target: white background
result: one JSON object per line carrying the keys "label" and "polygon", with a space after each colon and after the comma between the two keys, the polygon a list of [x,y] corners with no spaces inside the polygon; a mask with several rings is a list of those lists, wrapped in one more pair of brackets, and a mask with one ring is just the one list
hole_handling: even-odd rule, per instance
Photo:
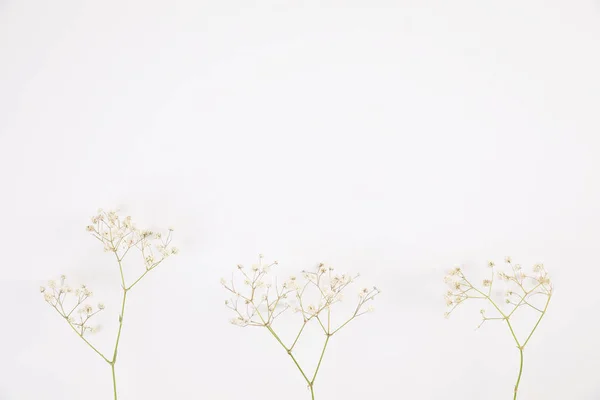
{"label": "white background", "polygon": [[[468,275],[483,278],[486,261],[510,255],[525,266],[544,261],[557,289],[546,318],[528,346],[520,399],[600,400],[599,255],[599,210],[600,4],[596,1],[292,1],[0,1],[0,161],[2,218],[0,400],[112,399],[109,368],[78,339],[40,297],[38,285],[65,272],[74,283],[87,283],[108,306],[95,339],[108,350],[118,313],[118,274],[112,261],[83,229],[96,209],[119,207],[143,226],[174,227],[181,254],[150,275],[131,296],[118,367],[121,399],[309,399],[309,394],[290,360],[265,330],[232,327],[219,280],[239,263],[252,264],[259,252],[279,261],[284,275],[327,261],[342,272],[361,272],[364,283],[382,288],[376,312],[358,320],[333,340],[316,385],[318,399],[511,399],[519,356],[504,325],[491,323],[475,333],[480,305],[467,306],[449,320],[443,319],[443,275],[454,264],[462,264]],[[320,335],[305,344],[303,357],[311,363]]]}

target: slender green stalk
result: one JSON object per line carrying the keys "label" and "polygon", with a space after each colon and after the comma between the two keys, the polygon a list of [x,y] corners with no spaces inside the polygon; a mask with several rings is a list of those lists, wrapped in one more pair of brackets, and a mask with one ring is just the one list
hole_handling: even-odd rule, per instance
{"label": "slender green stalk", "polygon": [[321,365],[330,337],[330,336],[328,333],[321,353],[315,372],[311,381],[311,386],[313,385],[315,381]]}
{"label": "slender green stalk", "polygon": [[300,372],[312,391],[312,384],[305,373],[300,365],[297,360],[292,353],[292,352],[291,348],[288,348],[270,326],[266,326],[269,331],[273,336],[281,345],[286,351],[289,356],[290,356],[297,368]]}
{"label": "slender green stalk", "polygon": [[69,325],[80,338],[96,353],[105,361],[110,364],[110,360],[106,357],[89,342],[84,336],[80,334],[74,326],[70,323],[69,324]]}
{"label": "slender green stalk", "polygon": [[114,393],[114,399],[116,400],[118,399],[117,392],[117,388],[115,372],[115,366],[117,359],[119,345],[123,326],[123,322],[125,310],[126,301],[127,297],[127,290],[123,288],[123,295],[121,307],[121,312],[119,316],[119,325],[116,339],[113,353],[112,360],[110,363],[112,369],[112,373]]}
{"label": "slender green stalk", "polygon": [[303,369],[300,365],[297,360],[292,353],[292,349],[287,347],[281,340],[279,337],[270,326],[266,327],[273,336],[281,345],[286,351],[288,355],[289,355],[306,382],[307,383],[311,393],[311,399],[314,400],[315,399],[314,384],[321,365],[323,360],[328,343],[331,336],[332,335],[328,334],[323,347],[317,366],[312,379],[309,379]]}
{"label": "slender green stalk", "polygon": [[547,300],[544,308],[534,327],[529,335],[525,341],[523,345],[523,347],[527,344],[536,330],[542,319],[544,317],[548,307],[551,297],[549,296]]}
{"label": "slender green stalk", "polygon": [[523,368],[523,360],[524,362],[523,353],[523,348],[519,346],[520,356],[520,366],[518,375],[514,390],[514,395],[513,400],[517,399],[518,390],[522,374]]}
{"label": "slender green stalk", "polygon": [[117,392],[117,388],[115,370],[115,365],[114,363],[110,363],[111,367],[113,384],[114,399],[116,400],[118,397]]}
{"label": "slender green stalk", "polygon": [[524,356],[523,352],[524,352],[525,347],[533,335],[546,313],[551,297],[550,295],[546,302],[544,309],[540,311],[540,316],[537,321],[532,330],[525,341],[522,346],[519,346],[519,342],[515,339],[520,352],[520,365],[519,372],[515,386],[513,400],[517,400],[517,394],[522,374],[523,370]]}
{"label": "slender green stalk", "polygon": [[[327,333],[325,334],[327,335],[319,360],[313,376],[310,380],[300,365],[295,357],[292,352],[293,347],[296,343],[305,326],[306,326],[306,320],[303,325],[292,346],[288,348],[283,342],[270,325],[266,324],[265,325],[268,330],[271,334],[277,341],[286,351],[300,372],[307,384],[310,390],[311,394],[311,400],[315,400],[314,384],[321,365],[323,360],[324,356],[331,334]],[[259,311],[257,314],[262,321],[265,321]]]}

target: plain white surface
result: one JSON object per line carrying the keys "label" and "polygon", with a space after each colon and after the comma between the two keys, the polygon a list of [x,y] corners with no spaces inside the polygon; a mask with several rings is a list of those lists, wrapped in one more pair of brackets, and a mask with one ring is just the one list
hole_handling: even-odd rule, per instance
{"label": "plain white surface", "polygon": [[97,207],[120,207],[142,225],[177,228],[175,239],[182,253],[153,274],[131,298],[118,367],[121,399],[309,399],[309,394],[296,370],[266,331],[231,326],[219,280],[239,263],[251,264],[259,252],[279,261],[286,274],[325,261],[346,272],[361,272],[364,282],[382,287],[376,312],[355,323],[332,343],[317,384],[318,399],[508,399],[518,367],[518,354],[504,328],[492,324],[475,333],[478,306],[464,308],[448,321],[443,318],[444,271],[458,263],[473,275],[482,274],[485,261],[510,255],[525,266],[544,261],[557,290],[549,311],[527,351],[520,399],[600,400],[600,338],[598,284],[599,203],[600,6],[597,1],[511,1],[500,3],[473,1],[325,1],[321,2],[91,1],[40,2],[0,1],[0,153],[3,261],[1,269],[0,400],[111,399],[109,369],[77,339],[40,298],[37,286],[61,273],[91,286],[108,307],[99,342],[113,337],[118,285],[115,267],[83,228]]}

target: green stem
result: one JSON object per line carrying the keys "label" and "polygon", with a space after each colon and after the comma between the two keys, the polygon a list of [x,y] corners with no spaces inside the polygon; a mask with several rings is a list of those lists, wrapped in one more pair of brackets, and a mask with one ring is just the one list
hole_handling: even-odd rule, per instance
{"label": "green stem", "polygon": [[113,383],[114,399],[117,400],[117,388],[116,381],[115,368],[115,364],[113,363],[111,363],[112,377]]}
{"label": "green stem", "polygon": [[110,362],[112,372],[113,386],[114,396],[114,400],[118,400],[117,390],[115,370],[115,365],[117,360],[118,350],[123,324],[124,314],[128,290],[125,282],[121,260],[117,255],[117,260],[121,277],[122,286],[123,292],[123,296],[121,306],[121,311],[119,317],[119,325],[116,339],[112,359]]}
{"label": "green stem", "polygon": [[116,340],[113,355],[112,361],[113,365],[116,362],[117,358],[118,348],[122,331],[124,314],[127,295],[127,291],[125,289],[123,292],[123,297],[121,307],[121,312],[119,316],[119,326]]}
{"label": "green stem", "polygon": [[523,359],[524,361],[523,354],[523,348],[521,347],[519,347],[520,353],[520,365],[518,377],[515,386],[514,391],[514,395],[513,400],[516,400],[517,398],[517,394],[521,378],[523,369]]}
{"label": "green stem", "polygon": [[119,326],[116,340],[112,359],[110,363],[112,371],[113,386],[114,392],[114,400],[118,400],[117,391],[115,370],[115,366],[117,359],[118,350],[123,324],[123,320],[124,314],[127,295],[127,290],[123,289],[123,296],[121,308],[121,312],[119,316]]}
{"label": "green stem", "polygon": [[106,357],[89,342],[71,323],[67,321],[72,330],[95,352],[104,360],[108,363],[110,363],[110,360]]}
{"label": "green stem", "polygon": [[521,349],[525,346],[521,346],[517,337],[515,333],[509,320],[510,319],[505,319],[506,321],[512,336],[519,349]]}
{"label": "green stem", "polygon": [[301,367],[294,356],[291,351],[291,349],[288,349],[278,336],[270,326],[266,326],[269,331],[274,337],[282,346],[286,351],[293,361],[305,380],[309,385],[310,386],[311,385],[311,381],[310,381]]}
{"label": "green stem", "polygon": [[[513,400],[517,400],[517,393],[519,386],[522,374],[524,357],[523,352],[525,347],[533,335],[544,316],[550,302],[551,296],[548,296],[544,309],[541,314],[532,330],[529,335],[524,342],[521,347],[515,337],[515,341],[517,341],[517,344],[520,351],[520,365],[518,377],[515,385],[514,394]],[[509,322],[509,326],[512,333],[512,329]],[[513,336],[514,338],[514,331]]]}
{"label": "green stem", "polygon": [[329,338],[330,340],[330,335],[328,334],[325,341],[320,357],[319,361],[312,379],[310,383],[311,388],[311,390],[313,386],[319,370],[328,344]]}
{"label": "green stem", "polygon": [[527,344],[530,339],[540,323],[546,312],[551,298],[551,296],[548,296],[548,298],[544,308],[534,327],[529,335],[525,341],[523,345],[523,347]]}

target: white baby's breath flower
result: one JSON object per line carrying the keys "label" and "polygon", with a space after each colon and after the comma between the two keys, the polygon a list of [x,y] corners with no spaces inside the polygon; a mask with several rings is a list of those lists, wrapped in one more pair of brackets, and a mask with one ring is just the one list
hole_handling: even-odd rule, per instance
{"label": "white baby's breath flower", "polygon": [[[445,298],[446,304],[453,307],[445,314],[447,318],[457,305],[469,299],[475,299],[482,300],[492,306],[492,312],[497,315],[493,317],[487,317],[485,308],[480,310],[482,320],[478,327],[482,326],[486,321],[503,321],[507,323],[515,343],[521,352],[521,368],[523,359],[522,357],[524,348],[529,341],[546,311],[552,292],[552,287],[539,286],[542,281],[543,267],[534,265],[534,271],[539,273],[537,277],[531,276],[524,273],[519,264],[514,264],[510,257],[506,257],[505,262],[509,264],[508,273],[500,271],[497,275],[501,281],[506,282],[510,289],[505,292],[504,302],[513,308],[503,312],[501,305],[491,291],[483,290],[471,284],[462,272],[457,280],[447,279],[448,284],[452,284],[455,291],[449,291]],[[533,329],[520,340],[519,329],[512,329],[518,322],[509,320],[518,309],[525,306],[530,306],[532,310],[538,312],[537,323],[532,324]],[[535,295],[536,302],[540,295],[546,296],[545,306],[537,307],[529,303],[529,299]],[[484,279],[483,287],[492,287],[492,279]],[[521,376],[520,372],[514,390],[515,399],[516,397]],[[494,267],[493,262],[488,262],[489,267]]]}
{"label": "white baby's breath flower", "polygon": [[[342,292],[353,279],[344,275],[332,277],[331,269],[321,264],[312,272],[302,271],[302,278],[290,277],[281,283],[275,278],[276,284],[265,283],[268,266],[262,263],[252,265],[253,275],[240,271],[245,286],[238,289],[233,286],[225,288],[235,296],[232,302],[226,301],[226,305],[236,313],[235,317],[229,321],[234,325],[243,326],[266,327],[277,337],[273,330],[279,329],[273,324],[273,320],[286,311],[299,313],[303,321],[302,330],[306,324],[319,321],[320,329],[329,337],[333,336],[337,331],[344,327],[352,320],[366,313],[373,311],[373,307],[366,307],[365,303],[369,303],[380,291],[376,287],[372,289],[366,288],[360,291],[362,297],[357,302],[355,312],[350,314],[349,319],[341,322],[336,327],[329,319],[334,309],[333,304],[339,301],[342,297]],[[288,345],[279,340],[291,356],[294,345]],[[327,322],[318,315],[327,309]],[[238,269],[243,269],[239,264]],[[262,254],[259,259],[263,259]]]}
{"label": "white baby's breath flower", "polygon": [[[121,220],[116,210],[105,211],[99,208],[98,214],[91,218],[92,224],[86,226],[86,230],[101,242],[105,251],[115,253],[120,268],[126,255],[131,254],[133,249],[137,249],[142,253],[143,261],[147,263],[145,272],[141,271],[136,275],[132,271],[131,280],[125,283],[121,274],[121,285],[125,293],[140,281],[148,271],[163,261],[165,257],[160,258],[157,263],[151,252],[157,241],[170,245],[171,235],[164,241],[160,233],[155,234],[151,231],[137,229],[128,216]],[[49,282],[47,287],[39,287],[44,298],[67,322],[78,334],[82,339],[86,333],[96,332],[100,327],[90,324],[92,316],[105,308],[104,303],[97,303],[97,309],[87,304],[83,303],[94,294],[84,285],[75,289],[66,284],[66,276],[61,275],[59,283],[53,280]],[[99,355],[114,366],[115,358],[111,361],[96,350]],[[173,247],[168,250],[168,255],[175,254],[179,251]],[[119,317],[119,323],[123,324],[122,313]],[[79,315],[72,316],[75,310]]]}

